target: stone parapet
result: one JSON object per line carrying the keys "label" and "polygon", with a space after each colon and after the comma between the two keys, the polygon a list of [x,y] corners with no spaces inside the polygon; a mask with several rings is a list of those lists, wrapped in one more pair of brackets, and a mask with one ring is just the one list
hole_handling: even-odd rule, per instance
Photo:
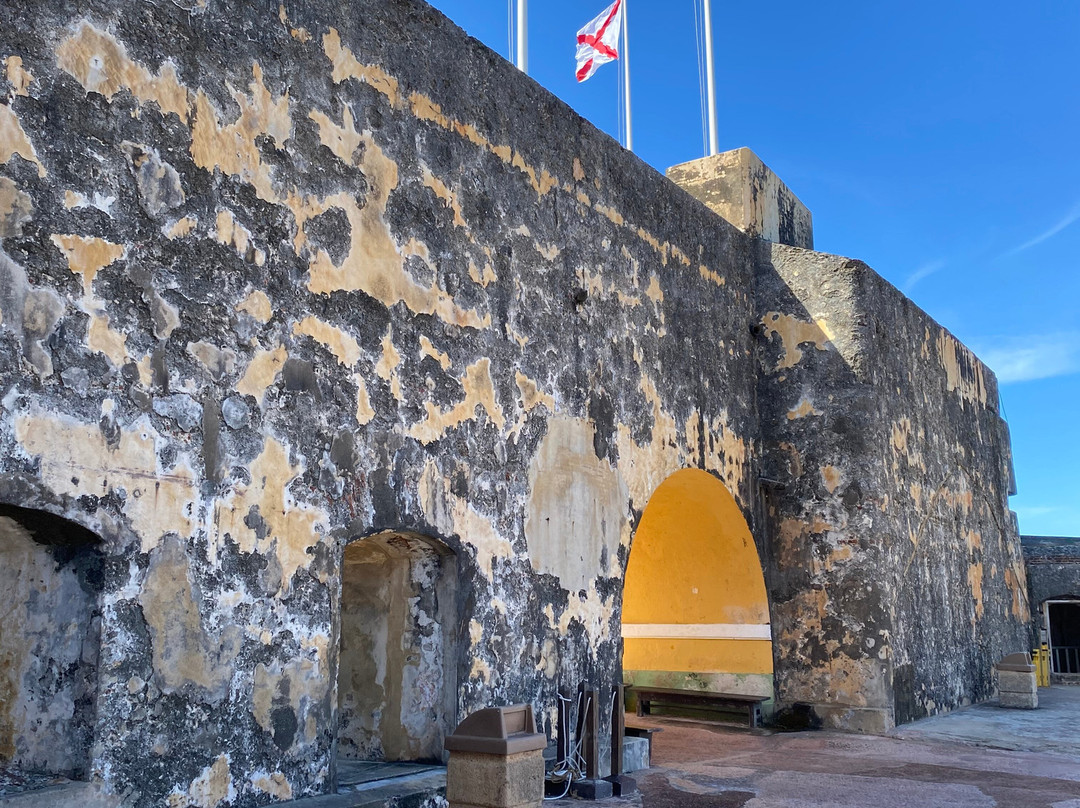
{"label": "stone parapet", "polygon": [[726,220],[747,234],[773,242],[809,249],[813,248],[812,216],[809,210],[780,179],[753,151],[744,147],[670,167],[666,173],[670,179]]}

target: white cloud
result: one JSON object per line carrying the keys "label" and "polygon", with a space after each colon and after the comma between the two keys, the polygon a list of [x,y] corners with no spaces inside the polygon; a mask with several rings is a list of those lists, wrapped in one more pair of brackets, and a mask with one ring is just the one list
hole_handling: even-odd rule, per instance
{"label": "white cloud", "polygon": [[1028,381],[1066,375],[1080,371],[1080,332],[1064,332],[1054,334],[1023,337],[1005,337],[994,340],[980,340],[981,350],[977,350],[978,355],[995,373],[1002,384]]}
{"label": "white cloud", "polygon": [[1059,222],[1037,236],[1005,253],[1003,257],[1013,256],[1030,248],[1042,243],[1055,236],[1067,228],[1080,219],[1080,203],[1077,203]]}
{"label": "white cloud", "polygon": [[1039,517],[1048,515],[1062,510],[1057,506],[1021,506],[1014,509],[1019,519]]}
{"label": "white cloud", "polygon": [[921,281],[942,269],[947,263],[943,260],[939,259],[925,263],[914,272],[908,276],[903,285],[902,291],[907,294]]}

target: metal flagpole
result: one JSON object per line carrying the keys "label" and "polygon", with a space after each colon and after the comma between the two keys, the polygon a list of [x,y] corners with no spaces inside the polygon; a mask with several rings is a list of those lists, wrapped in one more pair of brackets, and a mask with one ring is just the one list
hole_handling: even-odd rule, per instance
{"label": "metal flagpole", "polygon": [[629,66],[627,0],[623,0],[622,14],[623,36],[623,50],[622,54],[624,77],[624,85],[626,132],[626,139],[625,148],[629,151],[633,151],[631,115],[630,75]]}
{"label": "metal flagpole", "polygon": [[528,73],[527,24],[527,0],[517,0],[517,53],[516,66],[523,72]]}
{"label": "metal flagpole", "polygon": [[714,79],[713,44],[711,18],[711,0],[704,0],[704,25],[706,60],[708,120],[709,140],[709,156],[719,153],[718,144]]}

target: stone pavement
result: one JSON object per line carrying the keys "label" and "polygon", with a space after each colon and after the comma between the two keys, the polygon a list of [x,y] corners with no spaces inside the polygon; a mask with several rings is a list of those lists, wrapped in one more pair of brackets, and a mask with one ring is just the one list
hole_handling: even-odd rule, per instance
{"label": "stone pavement", "polygon": [[1038,689],[1039,708],[1035,710],[1008,710],[998,708],[993,701],[965,708],[937,717],[905,725],[893,731],[892,736],[905,739],[950,741],[998,749],[1051,753],[1080,756],[1080,686],[1058,686]]}
{"label": "stone pavement", "polygon": [[[850,735],[833,732],[772,733],[676,719],[637,719],[633,722],[664,728],[654,737],[653,768],[635,774],[641,791],[634,797],[601,801],[597,805],[647,808],[957,808],[1080,808],[1080,688],[1057,687],[1039,690],[1041,709],[1034,711],[1003,710],[989,703],[907,725],[887,737]],[[564,799],[546,805],[583,808],[583,803]]]}

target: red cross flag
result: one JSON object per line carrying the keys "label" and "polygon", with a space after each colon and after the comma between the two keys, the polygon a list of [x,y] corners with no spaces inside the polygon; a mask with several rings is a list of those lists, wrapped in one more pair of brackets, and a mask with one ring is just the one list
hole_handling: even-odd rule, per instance
{"label": "red cross flag", "polygon": [[618,43],[622,24],[624,0],[616,0],[608,8],[578,31],[576,57],[577,68],[576,75],[578,82],[582,82],[592,76],[600,65],[619,58]]}

